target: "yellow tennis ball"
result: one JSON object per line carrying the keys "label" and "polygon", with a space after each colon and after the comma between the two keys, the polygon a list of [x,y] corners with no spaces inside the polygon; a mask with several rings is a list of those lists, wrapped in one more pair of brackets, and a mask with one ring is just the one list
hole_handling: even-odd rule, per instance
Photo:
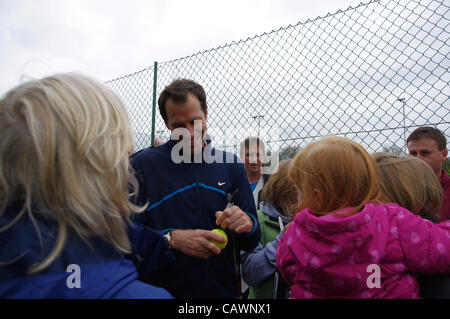
{"label": "yellow tennis ball", "polygon": [[220,249],[222,250],[226,247],[228,242],[228,238],[225,232],[221,229],[214,229],[211,231],[213,231],[224,237],[225,237],[226,241],[224,243],[218,242],[214,240],[209,240]]}

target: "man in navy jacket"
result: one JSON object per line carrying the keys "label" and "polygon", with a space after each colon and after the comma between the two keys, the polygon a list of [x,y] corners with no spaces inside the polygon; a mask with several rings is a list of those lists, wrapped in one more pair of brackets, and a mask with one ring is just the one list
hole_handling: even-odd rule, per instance
{"label": "man in navy jacket", "polygon": [[[175,255],[175,261],[143,279],[149,282],[167,289],[176,298],[236,298],[238,294],[237,277],[233,249],[250,251],[256,247],[260,238],[260,230],[256,218],[256,211],[251,190],[247,180],[244,168],[235,155],[214,149],[206,138],[206,129],[207,109],[205,92],[199,84],[190,80],[178,79],[163,90],[158,101],[160,113],[167,127],[172,133],[172,139],[163,145],[137,153],[131,161],[139,182],[139,204],[148,203],[147,212],[135,216],[134,220],[163,233]],[[229,243],[222,251],[210,241],[224,242],[223,237],[211,230],[215,228],[223,228],[228,235]],[[229,195],[237,193],[233,205],[229,205]]]}

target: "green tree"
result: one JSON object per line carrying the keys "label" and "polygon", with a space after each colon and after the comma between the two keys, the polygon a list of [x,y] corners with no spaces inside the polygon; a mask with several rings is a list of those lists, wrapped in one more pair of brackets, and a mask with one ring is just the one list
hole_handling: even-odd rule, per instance
{"label": "green tree", "polygon": [[443,166],[444,170],[446,170],[450,175],[450,158],[447,158],[445,162],[444,161]]}
{"label": "green tree", "polygon": [[386,152],[392,155],[399,156],[406,155],[401,148],[397,146],[395,144],[388,147],[384,146],[382,146],[383,152]]}
{"label": "green tree", "polygon": [[300,149],[301,148],[297,146],[295,147],[290,146],[281,150],[279,154],[279,159],[280,161],[288,159],[292,159],[297,154]]}

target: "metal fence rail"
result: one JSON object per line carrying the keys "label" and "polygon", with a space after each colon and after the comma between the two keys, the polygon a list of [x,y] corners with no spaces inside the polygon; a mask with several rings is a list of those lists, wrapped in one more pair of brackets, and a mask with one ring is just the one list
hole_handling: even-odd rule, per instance
{"label": "metal fence rail", "polygon": [[152,111],[155,101],[162,89],[176,78],[189,78],[198,82],[206,89],[208,108],[208,130],[217,148],[238,153],[239,144],[245,137],[258,135],[267,142],[269,150],[280,151],[280,158],[289,157],[310,142],[325,135],[339,135],[351,138],[371,151],[405,152],[405,138],[418,126],[430,125],[439,128],[450,139],[449,67],[450,13],[448,1],[407,0],[403,1],[374,1],[311,20],[175,60],[154,65],[144,70],[107,82],[123,99],[127,107],[135,133],[136,150],[151,146],[153,135],[167,141],[170,136],[156,107],[156,114]]}

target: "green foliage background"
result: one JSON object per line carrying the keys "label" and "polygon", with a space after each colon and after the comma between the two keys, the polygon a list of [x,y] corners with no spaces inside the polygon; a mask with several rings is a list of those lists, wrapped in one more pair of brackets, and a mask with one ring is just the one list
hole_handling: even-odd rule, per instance
{"label": "green foliage background", "polygon": [[450,158],[446,158],[448,159],[444,162],[443,167],[450,175]]}

